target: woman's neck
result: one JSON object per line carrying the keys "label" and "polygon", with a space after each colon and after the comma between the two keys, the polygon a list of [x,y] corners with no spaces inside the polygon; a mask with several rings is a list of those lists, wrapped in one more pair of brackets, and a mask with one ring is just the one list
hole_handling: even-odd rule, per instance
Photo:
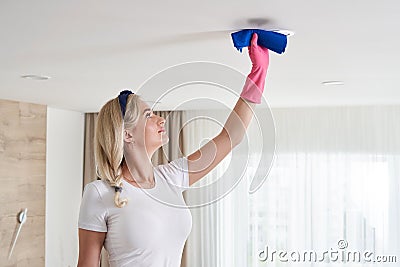
{"label": "woman's neck", "polygon": [[137,151],[134,153],[130,153],[124,152],[124,159],[125,157],[124,163],[122,167],[122,172],[125,179],[129,181],[134,181],[138,184],[149,184],[149,185],[154,183],[154,176],[153,169],[154,167],[151,161],[151,157],[146,153],[138,153],[141,151]]}

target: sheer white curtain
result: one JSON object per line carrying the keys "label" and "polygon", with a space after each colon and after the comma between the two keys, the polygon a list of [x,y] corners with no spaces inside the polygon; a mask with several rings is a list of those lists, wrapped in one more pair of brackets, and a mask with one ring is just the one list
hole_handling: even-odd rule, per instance
{"label": "sheer white curtain", "polygon": [[[249,224],[248,219],[247,187],[242,185],[246,182],[242,180],[239,185],[227,195],[220,200],[202,207],[192,208],[193,224],[192,230],[186,245],[187,253],[186,266],[247,266],[247,259],[246,255],[247,251],[248,228]],[[220,132],[225,121],[229,114],[229,110],[211,110],[209,111],[186,111],[186,120],[189,122],[184,129],[185,141],[185,155],[189,154],[197,149]],[[242,171],[238,165],[233,165],[231,153],[209,174],[191,187],[199,187],[210,184],[219,179],[222,175],[227,173],[232,176]],[[205,191],[202,195],[195,195],[189,190],[185,192],[185,200],[189,205],[192,203],[205,203],[213,193]]]}
{"label": "sheer white curtain", "polygon": [[[294,264],[300,266],[397,266],[400,259],[400,164],[400,106],[373,106],[367,107],[295,108],[273,109],[276,126],[277,147],[276,156],[271,172],[263,186],[255,193],[250,195],[247,191],[252,172],[226,197],[216,203],[200,208],[192,209],[193,221],[193,229],[187,243],[187,266],[290,266]],[[209,127],[200,121],[187,126],[188,141],[186,155],[199,146],[202,139],[212,137],[221,129],[216,125]],[[225,159],[221,165],[200,183],[207,184],[221,176],[227,169],[230,160],[243,160],[247,155],[242,158],[234,157]],[[384,258],[398,263],[358,263],[355,254],[360,253],[362,262],[365,251],[371,252],[367,259],[371,260],[376,256],[398,256]],[[260,138],[253,123],[248,130],[249,138]],[[267,245],[270,256],[261,262],[259,254],[260,250],[266,250]],[[304,251],[309,251],[306,260],[295,262],[297,255],[304,257]],[[326,252],[339,251],[330,260]],[[223,124],[228,113],[222,112],[220,120]],[[207,113],[190,111],[192,117],[195,113],[207,116]],[[349,260],[354,262],[341,262],[351,252]],[[280,251],[287,252],[286,256],[278,257]],[[250,163],[249,168],[253,170],[257,167]],[[347,244],[346,249],[339,248],[342,244]],[[266,162],[261,162],[264,168],[268,167]],[[263,110],[257,110],[256,114],[262,114]],[[271,252],[276,251],[272,259]],[[188,191],[187,200],[191,197]],[[215,110],[208,113],[216,114]],[[268,131],[274,129],[262,129]]]}

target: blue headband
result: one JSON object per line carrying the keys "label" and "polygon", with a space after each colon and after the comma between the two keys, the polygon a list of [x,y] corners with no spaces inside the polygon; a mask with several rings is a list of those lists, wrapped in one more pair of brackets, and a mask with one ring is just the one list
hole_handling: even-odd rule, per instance
{"label": "blue headband", "polygon": [[121,91],[118,97],[120,106],[121,107],[122,117],[124,117],[125,116],[127,100],[129,95],[134,93],[129,90],[123,90],[125,91]]}

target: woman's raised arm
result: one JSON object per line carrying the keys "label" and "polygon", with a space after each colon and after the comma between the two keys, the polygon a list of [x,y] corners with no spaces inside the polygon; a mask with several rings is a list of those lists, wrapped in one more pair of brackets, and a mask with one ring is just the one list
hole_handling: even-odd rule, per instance
{"label": "woman's raised arm", "polygon": [[269,63],[269,53],[267,49],[257,45],[257,35],[253,34],[251,45],[248,52],[252,62],[252,69],[247,78],[241,94],[234,108],[228,118],[223,128],[219,134],[195,152],[188,156],[189,186],[193,184],[209,173],[213,169],[230,153],[232,149],[242,141],[246,131],[253,117],[253,110],[256,104],[261,103],[261,99],[264,88],[266,74]]}

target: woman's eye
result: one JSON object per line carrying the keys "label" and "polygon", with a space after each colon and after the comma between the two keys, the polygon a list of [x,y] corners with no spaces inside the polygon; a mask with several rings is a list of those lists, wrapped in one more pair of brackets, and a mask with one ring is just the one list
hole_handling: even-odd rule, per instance
{"label": "woman's eye", "polygon": [[151,113],[147,113],[146,115],[146,119],[147,118],[151,116]]}

